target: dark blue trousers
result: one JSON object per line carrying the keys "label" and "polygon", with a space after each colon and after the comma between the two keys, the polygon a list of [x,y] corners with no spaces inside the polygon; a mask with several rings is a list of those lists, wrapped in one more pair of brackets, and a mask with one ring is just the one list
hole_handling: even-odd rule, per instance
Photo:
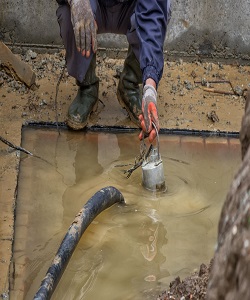
{"label": "dark blue trousers", "polygon": [[[108,33],[113,33],[126,35],[128,42],[132,47],[133,51],[140,63],[144,81],[149,77],[154,79],[157,85],[162,75],[163,67],[163,48],[165,37],[167,23],[170,15],[170,7],[169,0],[132,0],[121,3],[115,0],[90,0],[94,16],[98,26],[98,30],[97,34]],[[68,73],[80,82],[83,81],[93,55],[93,52],[89,58],[84,57],[77,51],[71,18],[70,8],[67,4],[59,5],[57,12],[57,16],[60,27],[60,32],[66,51],[66,57]]]}
{"label": "dark blue trousers", "polygon": [[[139,58],[139,41],[136,33],[132,34],[129,29],[131,28],[131,19],[134,20],[133,16],[135,4],[136,1],[120,3],[113,6],[102,5],[98,0],[90,0],[93,12],[98,28],[97,34],[106,33],[114,33],[127,35],[128,39],[133,46],[133,50]],[[89,58],[82,56],[76,48],[75,39],[71,18],[70,7],[66,4],[64,5],[59,5],[56,13],[60,27],[60,32],[66,52],[67,69],[69,74],[81,82],[83,81],[93,55],[92,51]]]}

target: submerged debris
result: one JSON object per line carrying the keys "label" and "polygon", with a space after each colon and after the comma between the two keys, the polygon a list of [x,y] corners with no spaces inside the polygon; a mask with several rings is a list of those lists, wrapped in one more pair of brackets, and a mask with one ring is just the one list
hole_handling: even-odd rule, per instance
{"label": "submerged debris", "polygon": [[140,154],[139,156],[135,158],[135,162],[133,166],[129,169],[124,171],[124,174],[128,173],[127,176],[128,179],[134,171],[142,165],[145,160],[150,154],[153,148],[153,145],[151,144],[147,152],[146,151],[146,146],[143,141],[143,143],[141,145]]}
{"label": "submerged debris", "polygon": [[175,278],[170,284],[170,288],[157,297],[157,300],[190,300],[188,299],[197,300],[205,300],[206,296],[207,286],[213,260],[212,259],[209,265],[201,264],[200,267],[199,272],[195,272],[190,276],[181,281],[180,277]]}

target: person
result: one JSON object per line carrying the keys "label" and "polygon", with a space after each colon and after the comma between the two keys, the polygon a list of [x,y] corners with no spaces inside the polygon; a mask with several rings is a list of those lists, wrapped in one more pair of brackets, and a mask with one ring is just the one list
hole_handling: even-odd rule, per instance
{"label": "person", "polygon": [[[162,76],[164,64],[163,49],[167,27],[170,16],[170,0],[57,0],[59,6],[56,12],[60,28],[60,32],[66,52],[66,60],[68,73],[75,78],[78,86],[78,93],[68,109],[67,124],[70,128],[77,130],[83,128],[87,125],[90,114],[94,111],[98,101],[99,80],[95,73],[96,66],[97,34],[108,33],[123,34],[127,36],[129,47],[120,78],[117,91],[117,97],[119,102],[127,111],[131,120],[142,128],[138,138],[142,139],[144,135],[149,137],[151,143],[156,136],[155,126],[159,131],[159,121],[157,109],[157,89]],[[140,89],[142,83],[142,94]]]}

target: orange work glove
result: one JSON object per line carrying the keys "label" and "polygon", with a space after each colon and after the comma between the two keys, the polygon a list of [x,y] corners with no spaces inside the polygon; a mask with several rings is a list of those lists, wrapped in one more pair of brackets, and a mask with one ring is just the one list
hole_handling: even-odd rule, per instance
{"label": "orange work glove", "polygon": [[142,108],[142,112],[144,113],[139,116],[139,122],[140,120],[142,130],[139,136],[140,140],[142,140],[144,135],[149,137],[149,142],[152,143],[155,138],[157,134],[155,129],[152,123],[152,121],[159,132],[159,122],[157,108],[157,93],[155,89],[152,85],[145,85],[143,89]]}

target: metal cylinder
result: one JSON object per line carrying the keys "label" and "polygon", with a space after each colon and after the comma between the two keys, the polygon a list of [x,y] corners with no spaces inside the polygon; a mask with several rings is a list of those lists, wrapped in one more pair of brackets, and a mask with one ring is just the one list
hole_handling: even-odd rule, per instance
{"label": "metal cylinder", "polygon": [[166,189],[164,173],[163,164],[160,156],[158,151],[155,147],[148,159],[143,162],[142,167],[142,185],[147,189],[153,191],[165,191]]}

